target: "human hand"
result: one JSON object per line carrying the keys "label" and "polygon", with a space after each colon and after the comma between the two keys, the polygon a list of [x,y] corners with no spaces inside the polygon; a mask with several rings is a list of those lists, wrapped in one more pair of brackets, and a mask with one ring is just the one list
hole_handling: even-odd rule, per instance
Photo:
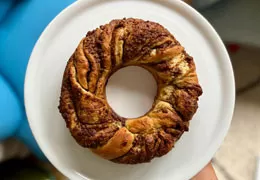
{"label": "human hand", "polygon": [[198,174],[194,176],[191,180],[218,180],[218,179],[216,175],[213,167],[211,163],[210,163],[206,165]]}

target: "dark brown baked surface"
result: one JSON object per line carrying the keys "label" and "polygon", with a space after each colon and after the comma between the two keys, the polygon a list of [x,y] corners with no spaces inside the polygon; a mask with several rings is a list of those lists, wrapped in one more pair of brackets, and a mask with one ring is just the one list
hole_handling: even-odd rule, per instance
{"label": "dark brown baked surface", "polygon": [[[148,162],[155,157],[163,156],[171,150],[176,142],[184,132],[189,130],[189,122],[192,118],[198,107],[198,97],[202,94],[202,90],[198,82],[195,65],[192,57],[188,55],[184,49],[169,31],[157,23],[130,18],[128,19],[114,20],[107,24],[87,33],[86,37],[83,38],[68,62],[64,73],[61,92],[59,109],[72,135],[81,146],[89,148],[95,153],[104,158],[119,163],[134,164],[139,163]],[[151,72],[157,81],[158,91],[153,104],[152,109],[143,116],[138,118],[128,119],[119,116],[113,111],[106,100],[105,89],[106,84],[110,76],[117,70],[127,66],[139,66],[144,68]]]}

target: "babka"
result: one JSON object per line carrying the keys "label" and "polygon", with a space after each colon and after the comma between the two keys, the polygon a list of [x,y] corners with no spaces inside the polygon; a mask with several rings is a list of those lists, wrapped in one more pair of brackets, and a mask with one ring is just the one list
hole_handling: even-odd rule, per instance
{"label": "babka", "polygon": [[[169,152],[183,133],[189,129],[189,122],[192,118],[198,107],[198,98],[202,93],[202,89],[199,84],[193,59],[169,31],[159,24],[154,22],[131,18],[117,20],[112,20],[109,24],[103,25],[87,34],[81,41],[73,54],[68,61],[63,77],[59,108],[60,112],[65,120],[67,127],[78,144],[89,149],[100,156],[117,163],[132,164],[148,162],[154,158],[162,156]],[[140,66],[152,73],[157,82],[157,93],[152,107],[149,112],[142,116],[137,118],[126,118],[118,116],[109,105],[106,99],[105,89],[109,78],[115,71],[127,66]]]}

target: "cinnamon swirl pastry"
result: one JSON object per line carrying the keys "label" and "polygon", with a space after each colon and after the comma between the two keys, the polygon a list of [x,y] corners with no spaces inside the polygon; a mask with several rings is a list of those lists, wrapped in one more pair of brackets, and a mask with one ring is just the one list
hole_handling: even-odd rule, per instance
{"label": "cinnamon swirl pastry", "polygon": [[[184,49],[171,33],[158,23],[130,18],[129,19],[113,20],[109,23],[89,32],[81,41],[68,62],[64,73],[61,91],[59,110],[65,120],[66,124],[75,140],[82,146],[90,149],[95,153],[104,158],[117,163],[133,164],[147,162],[156,157],[162,156],[169,152],[183,133],[189,129],[189,122],[192,118],[198,107],[198,98],[202,93],[202,89],[198,82],[195,65],[192,57],[188,55]],[[121,117],[114,112],[109,105],[106,99],[105,90],[106,84],[110,76],[117,70],[127,66],[139,66],[144,68],[151,72],[157,81],[158,91],[151,110],[141,117],[137,118],[128,119]]]}

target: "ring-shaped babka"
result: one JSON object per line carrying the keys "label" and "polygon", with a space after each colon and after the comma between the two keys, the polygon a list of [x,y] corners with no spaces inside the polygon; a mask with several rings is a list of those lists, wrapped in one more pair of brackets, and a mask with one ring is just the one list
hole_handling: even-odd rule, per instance
{"label": "ring-shaped babka", "polygon": [[[117,20],[112,20],[109,24],[103,25],[96,29],[87,33],[87,35],[83,38],[68,62],[63,77],[60,100],[59,109],[72,135],[79,145],[89,148],[92,151],[102,157],[117,163],[132,164],[148,162],[154,158],[162,156],[169,152],[183,133],[189,129],[189,122],[192,118],[198,107],[198,98],[202,93],[202,89],[198,81],[195,65],[192,57],[188,55],[184,49],[171,33],[158,23],[131,18]],[[157,93],[151,110],[141,117],[128,119],[118,116],[109,105],[106,99],[105,89],[109,78],[115,71],[127,66],[139,66],[148,70],[155,78],[157,82]]]}

